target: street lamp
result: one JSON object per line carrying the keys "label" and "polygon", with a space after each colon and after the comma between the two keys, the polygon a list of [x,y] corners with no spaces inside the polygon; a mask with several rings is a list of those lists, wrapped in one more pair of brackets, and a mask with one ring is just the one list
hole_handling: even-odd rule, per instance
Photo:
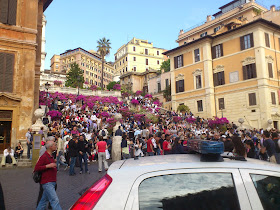
{"label": "street lamp", "polygon": [[47,98],[46,103],[45,114],[47,112],[48,102],[48,95],[49,97],[48,92],[50,86],[51,86],[48,82],[46,83],[45,84],[45,88],[47,91]]}
{"label": "street lamp", "polygon": [[80,76],[77,77],[78,85],[78,92],[77,96],[79,96],[79,86],[80,80]]}

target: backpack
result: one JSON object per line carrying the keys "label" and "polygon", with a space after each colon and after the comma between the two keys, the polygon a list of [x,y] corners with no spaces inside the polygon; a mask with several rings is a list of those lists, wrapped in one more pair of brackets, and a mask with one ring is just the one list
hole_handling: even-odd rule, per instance
{"label": "backpack", "polygon": [[106,136],[106,133],[103,129],[101,133],[103,137]]}

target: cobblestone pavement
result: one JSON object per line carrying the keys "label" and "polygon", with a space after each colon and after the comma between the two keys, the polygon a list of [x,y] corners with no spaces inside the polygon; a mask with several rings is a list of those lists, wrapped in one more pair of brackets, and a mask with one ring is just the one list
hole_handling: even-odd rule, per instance
{"label": "cobblestone pavement", "polygon": [[[0,169],[0,179],[2,186],[4,194],[5,204],[7,210],[31,210],[36,208],[36,203],[39,191],[39,184],[35,183],[32,178],[32,168],[17,168],[15,169]],[[105,175],[106,172],[98,173],[98,166],[97,162],[95,162],[88,166],[91,174],[79,174],[79,168],[75,168],[76,176],[68,176],[69,169],[65,171],[61,168],[57,175],[57,192],[60,202],[60,204],[63,210],[69,209],[76,201],[80,197],[79,193],[83,192],[95,182]]]}

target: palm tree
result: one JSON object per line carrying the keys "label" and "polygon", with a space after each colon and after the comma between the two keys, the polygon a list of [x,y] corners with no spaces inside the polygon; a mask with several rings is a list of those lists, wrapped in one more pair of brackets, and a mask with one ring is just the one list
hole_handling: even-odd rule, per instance
{"label": "palm tree", "polygon": [[98,40],[97,43],[98,43],[97,50],[101,56],[102,60],[101,81],[101,88],[103,91],[103,76],[104,78],[103,74],[104,68],[105,56],[107,56],[110,52],[111,47],[110,44],[111,46],[110,40],[105,38],[104,36],[103,38]]}

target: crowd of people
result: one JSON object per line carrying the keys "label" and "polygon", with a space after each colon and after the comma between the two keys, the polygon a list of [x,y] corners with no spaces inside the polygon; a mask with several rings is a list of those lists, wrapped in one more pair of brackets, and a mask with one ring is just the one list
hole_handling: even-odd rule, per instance
{"label": "crowd of people", "polygon": [[[134,97],[134,103],[125,102],[127,103],[96,102],[89,107],[82,100],[74,102],[70,99],[59,100],[58,98],[53,98],[50,105],[50,117],[43,120],[48,129],[46,136],[43,127],[39,133],[42,135],[42,146],[40,152],[40,158],[37,163],[34,171],[48,171],[49,174],[43,173],[40,183],[40,192],[37,209],[43,209],[46,205],[46,201],[49,200],[51,205],[59,209],[59,202],[55,192],[56,173],[60,170],[62,165],[66,171],[69,167],[69,176],[76,176],[75,167],[79,167],[79,173],[90,173],[88,163],[98,161],[98,171],[108,170],[108,165],[107,160],[111,158],[112,152],[112,144],[114,136],[121,136],[122,140],[120,146],[122,159],[132,158],[137,159],[146,156],[178,154],[184,154],[192,152],[188,146],[188,140],[195,139],[219,141],[224,143],[224,156],[233,156],[247,158],[253,158],[280,164],[280,145],[279,134],[276,129],[267,130],[261,129],[239,129],[235,124],[224,121],[219,125],[213,124],[213,119],[205,119],[195,116],[191,113],[177,113],[173,111],[160,110],[160,103],[153,103],[153,99],[149,97],[142,97],[140,98]],[[32,154],[32,131],[30,128],[26,134],[26,139],[28,147],[28,159]],[[119,113],[123,114],[120,126],[113,133],[113,128],[116,123],[114,116]],[[21,145],[19,144],[15,150],[17,158],[22,155]],[[153,119],[147,117],[148,113]],[[11,157],[14,153],[9,153]],[[53,198],[49,199],[50,194]]]}

